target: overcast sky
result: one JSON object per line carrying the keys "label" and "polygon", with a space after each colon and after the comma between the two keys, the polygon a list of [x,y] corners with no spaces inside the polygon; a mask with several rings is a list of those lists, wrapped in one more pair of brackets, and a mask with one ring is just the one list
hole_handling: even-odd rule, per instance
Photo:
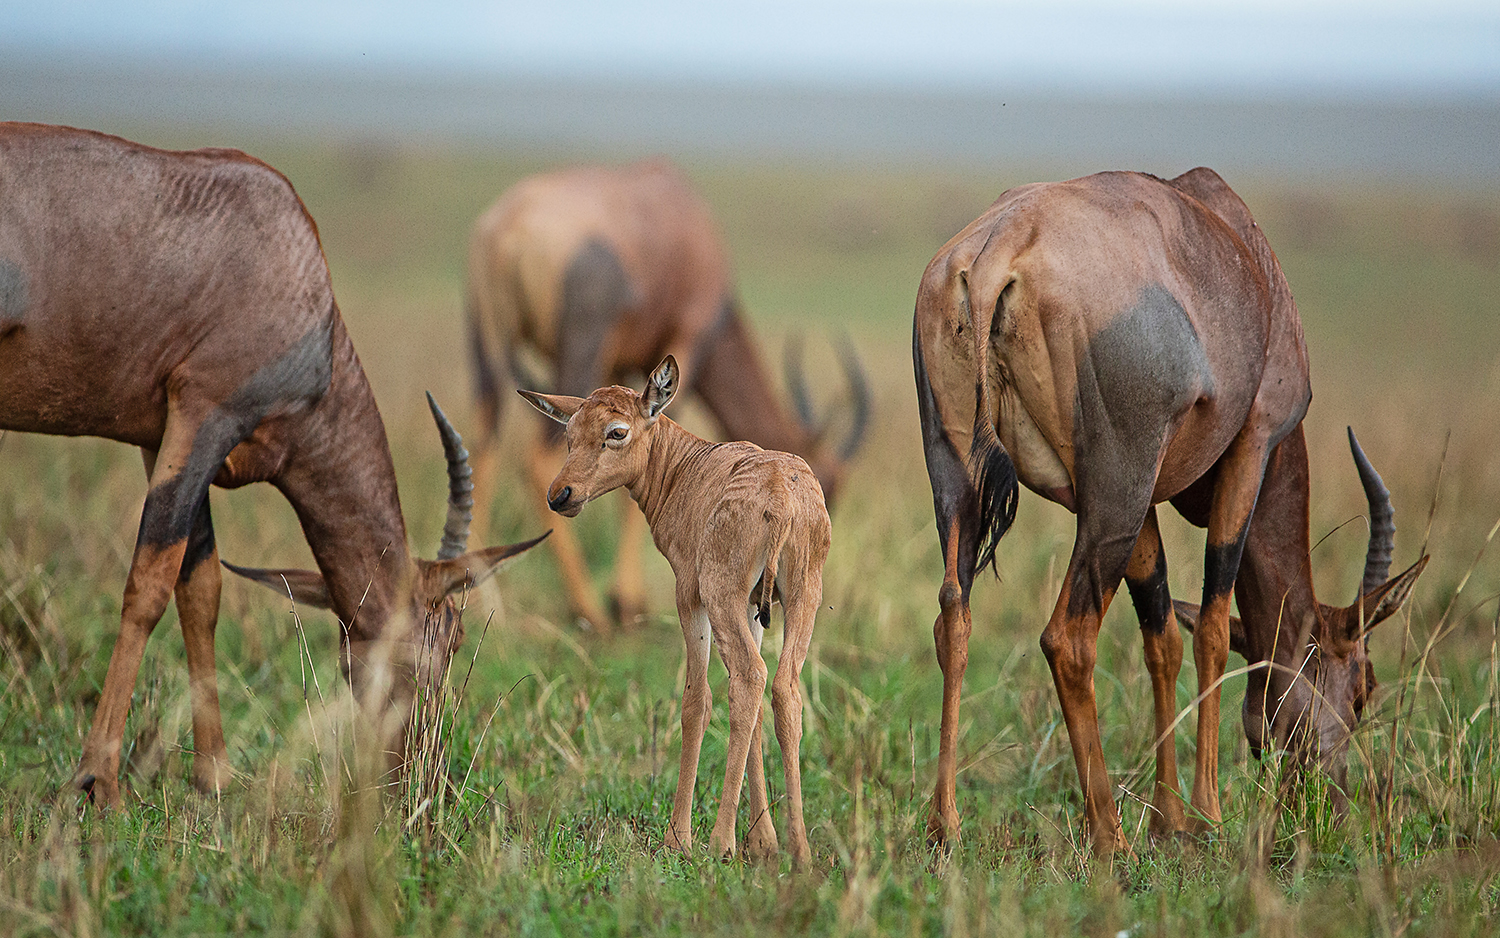
{"label": "overcast sky", "polygon": [[1062,0],[1045,4],[976,0],[783,0],[727,4],[706,0],[488,0],[259,0],[245,3],[154,0],[135,2],[8,0],[0,5],[0,50],[38,56],[85,54],[125,59],[313,63],[336,67],[407,68],[586,77],[633,77],[977,89],[1040,87],[1106,92],[1237,93],[1500,97],[1500,0],[1128,0]]}

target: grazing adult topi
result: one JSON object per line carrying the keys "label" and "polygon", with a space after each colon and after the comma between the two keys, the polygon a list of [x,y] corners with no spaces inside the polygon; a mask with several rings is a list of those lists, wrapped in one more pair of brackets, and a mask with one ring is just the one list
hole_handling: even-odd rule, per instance
{"label": "grazing adult topi", "polygon": [[120,631],[73,783],[101,804],[120,804],[119,767],[128,708],[147,640],[175,593],[186,650],[192,701],[195,785],[216,793],[231,779],[216,687],[214,641],[222,583],[208,496],[210,483],[229,488],[263,480],[274,485],[294,507],[320,572],[235,570],[306,603],[334,609],[341,624],[340,663],[360,700],[392,730],[374,741],[395,765],[416,679],[441,680],[463,627],[452,596],[534,542],[464,553],[469,517],[469,472],[459,436],[432,404],[449,462],[450,509],[438,561],[410,555],[384,425],[336,305],[315,225],[285,177],[258,161],[233,150],[163,151],[98,133],[38,124],[0,123],[0,430],[106,438],[139,447],[150,482],[124,594]]}

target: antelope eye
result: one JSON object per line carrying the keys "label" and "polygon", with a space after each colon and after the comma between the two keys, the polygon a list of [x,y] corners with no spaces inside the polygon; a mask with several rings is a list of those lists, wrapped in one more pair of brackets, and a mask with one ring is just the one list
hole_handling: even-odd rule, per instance
{"label": "antelope eye", "polygon": [[627,435],[627,429],[623,427],[616,427],[607,432],[607,439],[614,441],[622,441]]}

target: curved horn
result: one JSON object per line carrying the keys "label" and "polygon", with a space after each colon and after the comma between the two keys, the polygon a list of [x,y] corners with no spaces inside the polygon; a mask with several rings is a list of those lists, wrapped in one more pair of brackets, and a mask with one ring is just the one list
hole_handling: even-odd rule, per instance
{"label": "curved horn", "polygon": [[864,441],[871,415],[871,394],[868,380],[852,341],[845,332],[840,339],[840,355],[849,385],[853,410],[850,433],[838,451],[840,461],[847,461],[858,451]]}
{"label": "curved horn", "polygon": [[811,433],[818,433],[802,364],[803,334],[799,331],[789,335],[785,346],[784,361],[785,377],[792,399],[797,418],[804,429]]}
{"label": "curved horn", "polygon": [[459,435],[436,402],[429,391],[427,400],[441,436],[446,459],[449,482],[448,512],[437,560],[455,559],[465,551],[472,517],[473,499],[472,471],[468,464],[469,455]]}
{"label": "curved horn", "polygon": [[1359,595],[1364,596],[1385,582],[1391,565],[1395,534],[1394,513],[1389,491],[1358,443],[1351,427],[1347,429],[1351,449],[1369,505],[1370,531],[1366,562]]}

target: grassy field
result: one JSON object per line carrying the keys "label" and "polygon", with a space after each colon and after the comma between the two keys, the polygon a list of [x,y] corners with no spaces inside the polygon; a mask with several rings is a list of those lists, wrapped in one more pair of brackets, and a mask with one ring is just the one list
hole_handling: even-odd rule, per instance
{"label": "grassy field", "polygon": [[[245,931],[352,934],[1054,934],[1489,935],[1500,922],[1500,691],[1496,668],[1500,557],[1483,553],[1500,515],[1500,194],[1334,181],[1316,187],[1233,179],[1278,250],[1304,316],[1315,375],[1309,418],[1315,577],[1325,602],[1351,601],[1363,555],[1362,498],[1342,433],[1352,423],[1396,497],[1398,569],[1427,551],[1434,557],[1405,612],[1375,633],[1372,652],[1382,685],[1351,755],[1352,814],[1337,824],[1316,782],[1278,808],[1276,765],[1250,759],[1236,718],[1242,682],[1229,686],[1221,737],[1226,820],[1215,839],[1156,847],[1145,839],[1142,796],[1149,796],[1150,688],[1128,602],[1106,617],[1097,682],[1107,759],[1137,856],[1105,871],[1086,861],[1073,762],[1038,639],[1073,541],[1070,515],[1028,494],[998,556],[1001,579],[978,583],[958,782],[965,841],[949,859],[933,859],[921,839],[936,754],[940,682],[930,631],[941,573],[908,359],[915,284],[930,254],[1007,186],[1047,175],[1006,169],[688,164],[719,216],[737,261],[744,300],[772,357],[792,329],[851,332],[876,382],[877,421],[835,513],[824,608],[807,668],[803,765],[814,862],[806,872],[680,857],[660,848],[676,777],[682,656],[666,563],[651,556],[652,615],[636,633],[605,642],[566,621],[550,556],[526,556],[469,601],[469,640],[456,662],[447,771],[456,788],[427,806],[347,792],[335,627],[324,613],[297,619],[262,588],[227,582],[219,633],[221,695],[238,784],[219,801],[195,795],[188,782],[191,739],[183,648],[170,611],[146,655],[127,733],[130,807],[110,815],[84,809],[65,790],[104,675],[145,486],[138,455],[113,443],[4,435],[0,451],[0,934],[208,934]],[[468,223],[508,184],[560,156],[146,134],[154,143],[244,145],[288,173],[319,223],[343,311],[387,419],[414,546],[428,556],[436,549],[445,497],[441,453],[420,392],[431,388],[462,430],[474,419],[459,309]],[[222,556],[254,565],[311,565],[290,507],[263,486],[212,496]],[[727,724],[722,670],[714,666],[716,711],[700,770],[696,827],[706,837],[722,777]],[[1201,583],[1202,533],[1163,513],[1175,595],[1195,598]],[[543,526],[513,464],[492,515],[496,541],[528,537]],[[600,506],[579,523],[603,579],[615,513]],[[836,368],[813,368],[816,393],[837,401]],[[518,447],[537,419],[515,409],[507,432]],[[773,803],[781,790],[779,756],[767,743]],[[1196,681],[1187,667],[1177,697],[1187,707]],[[1179,732],[1179,760],[1191,765],[1192,741]]]}

